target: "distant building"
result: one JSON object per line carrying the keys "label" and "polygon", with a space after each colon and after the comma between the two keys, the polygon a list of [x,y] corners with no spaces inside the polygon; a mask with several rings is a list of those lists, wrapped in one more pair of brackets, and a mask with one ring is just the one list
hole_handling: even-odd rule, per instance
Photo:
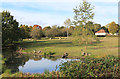
{"label": "distant building", "polygon": [[34,29],[35,28],[42,29],[42,27],[38,25],[34,25],[33,28]]}
{"label": "distant building", "polygon": [[104,29],[101,29],[94,34],[97,36],[106,36],[107,34]]}

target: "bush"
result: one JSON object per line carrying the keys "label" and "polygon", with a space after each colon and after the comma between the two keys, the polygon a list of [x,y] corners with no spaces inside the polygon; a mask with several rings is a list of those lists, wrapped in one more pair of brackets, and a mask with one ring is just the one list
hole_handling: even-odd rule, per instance
{"label": "bush", "polygon": [[120,68],[119,70],[120,65],[118,63],[120,60],[120,59],[116,58],[112,56],[106,56],[108,57],[98,58],[100,59],[96,58],[84,58],[86,59],[80,62],[70,61],[72,62],[66,62],[61,65],[60,66],[60,72],[64,74],[65,76],[70,77],[118,77],[118,76],[120,72]]}

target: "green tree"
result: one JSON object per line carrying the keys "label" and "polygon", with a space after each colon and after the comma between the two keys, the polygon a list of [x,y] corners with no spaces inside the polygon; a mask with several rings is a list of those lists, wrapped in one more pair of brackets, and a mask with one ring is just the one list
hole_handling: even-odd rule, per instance
{"label": "green tree", "polygon": [[4,45],[10,43],[12,43],[14,41],[18,41],[20,38],[19,30],[18,27],[19,23],[15,20],[14,20],[12,15],[10,15],[10,12],[5,11],[7,12],[3,11],[2,14],[2,44]]}
{"label": "green tree", "polygon": [[93,22],[89,21],[86,23],[86,27],[93,31],[94,33],[94,26]]}
{"label": "green tree", "polygon": [[93,40],[94,38],[95,40],[95,37],[93,33],[92,29],[94,29],[94,27],[93,25],[92,27],[93,23],[89,21],[92,20],[94,16],[94,14],[92,10],[95,8],[91,7],[91,4],[87,3],[89,2],[83,1],[84,2],[77,7],[76,8],[75,10],[74,8],[75,17],[74,18],[75,22],[74,20],[74,25],[76,26],[74,31],[73,34],[73,39],[72,40],[74,44],[80,45],[85,44],[87,49],[87,44],[91,44]]}
{"label": "green tree", "polygon": [[30,33],[32,29],[32,26],[24,25],[21,24],[20,27],[19,27],[22,32],[21,31],[22,35],[22,38],[26,39],[24,38],[29,38],[30,37]]}
{"label": "green tree", "polygon": [[117,32],[118,30],[118,26],[115,22],[111,22],[108,26],[108,31],[113,34]]}
{"label": "green tree", "polygon": [[63,26],[62,26],[59,28],[60,32],[60,36],[63,37],[67,37],[67,28]]}
{"label": "green tree", "polygon": [[68,32],[70,33],[67,35],[72,35],[72,34],[74,31],[75,27],[74,26],[70,26]]}
{"label": "green tree", "polygon": [[[2,48],[1,45],[2,47],[2,13],[0,13],[0,48]],[[0,49],[0,54],[1,52],[1,50],[3,49]]]}
{"label": "green tree", "polygon": [[43,31],[51,29],[51,27],[49,26],[47,26],[43,28]]}
{"label": "green tree", "polygon": [[107,30],[109,29],[104,26],[103,26],[100,28],[105,30],[105,32],[110,32]]}
{"label": "green tree", "polygon": [[94,33],[100,29],[101,27],[101,25],[99,24],[94,24]]}
{"label": "green tree", "polygon": [[76,26],[78,26],[82,24],[86,24],[88,21],[92,20],[94,16],[94,11],[93,13],[94,6],[90,6],[92,5],[87,2],[88,1],[83,0],[83,3],[78,6],[75,6],[77,7],[73,9],[75,14],[74,19],[74,21],[73,21]]}
{"label": "green tree", "polygon": [[43,31],[41,29],[36,28],[32,29],[32,30],[30,34],[33,39],[41,39],[43,35]]}
{"label": "green tree", "polygon": [[46,31],[45,35],[50,38],[54,38],[54,37],[59,35],[60,34],[60,30],[55,26],[52,27],[52,28]]}

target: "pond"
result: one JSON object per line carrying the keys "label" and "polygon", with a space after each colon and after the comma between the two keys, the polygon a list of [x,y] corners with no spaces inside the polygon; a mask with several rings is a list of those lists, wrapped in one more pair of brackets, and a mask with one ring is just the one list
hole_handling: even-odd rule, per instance
{"label": "pond", "polygon": [[[9,69],[10,69],[12,73],[19,72],[19,71],[24,73],[28,72],[29,73],[42,73],[46,70],[49,70],[50,72],[56,70],[56,66],[58,66],[62,63],[69,61],[81,60],[79,59],[64,59],[56,57],[51,57],[53,56],[47,57],[43,57],[35,55],[20,55],[17,53],[11,50],[10,51],[6,50],[8,51],[3,51],[3,57],[7,59],[5,62],[4,66],[3,64],[4,68]],[[58,67],[57,70],[59,69]]]}
{"label": "pond", "polygon": [[[42,58],[42,59],[37,61],[33,60],[30,59],[30,60],[26,62],[24,66],[19,66],[19,71],[23,72],[24,73],[28,72],[31,73],[42,73],[46,70],[49,70],[50,72],[56,70],[56,66],[58,66],[62,63],[69,61],[79,60],[77,59],[64,59],[60,58],[54,61],[46,58]],[[57,69],[58,71],[58,68]]]}

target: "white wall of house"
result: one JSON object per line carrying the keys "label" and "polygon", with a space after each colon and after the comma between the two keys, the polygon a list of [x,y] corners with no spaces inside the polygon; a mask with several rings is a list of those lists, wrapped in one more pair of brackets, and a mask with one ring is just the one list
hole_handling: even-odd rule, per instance
{"label": "white wall of house", "polygon": [[95,35],[106,35],[106,33],[95,33]]}

